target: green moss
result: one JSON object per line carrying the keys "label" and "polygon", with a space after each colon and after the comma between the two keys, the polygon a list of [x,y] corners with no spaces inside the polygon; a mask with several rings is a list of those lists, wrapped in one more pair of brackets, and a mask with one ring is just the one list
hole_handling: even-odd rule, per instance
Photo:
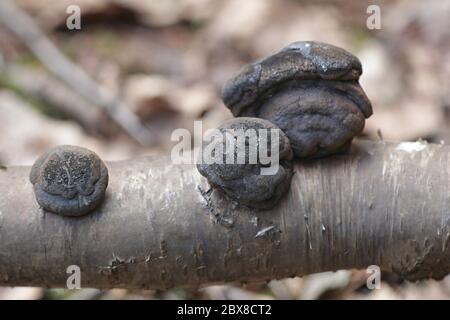
{"label": "green moss", "polygon": [[25,52],[19,56],[15,62],[16,63],[24,67],[33,68],[37,68],[42,66],[40,62],[34,55],[29,52]]}
{"label": "green moss", "polygon": [[62,113],[52,106],[37,98],[33,96],[27,94],[20,89],[21,88],[8,79],[7,75],[4,73],[0,73],[0,88],[7,89],[13,92],[19,96],[37,111],[47,116],[52,118],[64,120],[68,118]]}
{"label": "green moss", "polygon": [[108,53],[118,48],[120,44],[120,40],[116,33],[112,32],[108,30],[100,30],[95,33],[94,37],[96,46],[101,52]]}
{"label": "green moss", "polygon": [[364,30],[356,30],[351,33],[352,35],[352,50],[356,52],[361,51],[361,49],[367,45],[367,43],[371,41],[373,37],[370,33]]}
{"label": "green moss", "polygon": [[45,289],[44,291],[44,295],[43,299],[48,300],[57,300],[66,299],[71,296],[74,292],[73,290],[63,289]]}

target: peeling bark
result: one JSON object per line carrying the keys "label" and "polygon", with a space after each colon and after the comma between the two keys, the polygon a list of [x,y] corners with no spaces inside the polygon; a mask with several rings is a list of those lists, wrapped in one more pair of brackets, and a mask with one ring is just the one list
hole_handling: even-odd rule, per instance
{"label": "peeling bark", "polygon": [[194,286],[231,281],[251,281],[279,278],[337,269],[362,268],[375,264],[386,270],[395,272],[408,279],[441,278],[450,271],[450,192],[450,147],[421,143],[393,143],[357,141],[349,154],[308,161],[296,161],[290,193],[273,210],[261,211],[239,207],[208,186],[206,179],[200,176],[194,165],[173,165],[168,157],[139,159],[109,163],[110,181],[105,202],[96,212],[80,218],[69,218],[43,212],[36,202],[28,177],[30,167],[12,167],[0,171],[0,285],[66,286],[66,267],[77,264],[81,269],[81,286],[88,287],[166,288],[176,286]]}

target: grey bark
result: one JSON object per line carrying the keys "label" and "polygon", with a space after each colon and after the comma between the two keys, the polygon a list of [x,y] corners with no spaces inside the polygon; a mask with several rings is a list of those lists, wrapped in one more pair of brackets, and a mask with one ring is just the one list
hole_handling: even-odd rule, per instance
{"label": "grey bark", "polygon": [[109,163],[110,181],[105,202],[97,211],[80,218],[69,218],[43,212],[35,201],[27,167],[12,167],[0,171],[0,285],[31,285],[64,287],[67,280],[66,267],[77,264],[81,269],[81,287],[128,287],[164,288],[176,286],[194,286],[231,281],[258,281],[339,269],[362,268],[375,264],[386,270],[395,272],[408,279],[441,278],[450,271],[449,226],[450,147],[420,143],[393,143],[357,141],[349,154],[308,161],[297,161],[289,194],[271,211],[258,211],[239,207],[208,187],[207,181],[199,175],[194,165],[173,165],[168,157],[139,159]]}

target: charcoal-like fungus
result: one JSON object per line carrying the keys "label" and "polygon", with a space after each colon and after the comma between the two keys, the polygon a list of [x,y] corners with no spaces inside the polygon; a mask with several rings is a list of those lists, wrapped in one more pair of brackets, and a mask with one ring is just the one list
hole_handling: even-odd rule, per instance
{"label": "charcoal-like fungus", "polygon": [[53,148],[42,155],[38,158],[32,167],[30,174],[30,180],[33,185],[37,203],[46,211],[51,212],[65,216],[80,216],[92,211],[102,203],[108,183],[108,172],[107,168],[101,159],[93,152],[84,148],[64,145]]}
{"label": "charcoal-like fungus", "polygon": [[363,130],[365,119],[372,115],[371,103],[358,83],[362,70],[361,62],[353,55],[345,50],[328,44],[317,42],[295,42],[269,57],[246,66],[223,87],[222,100],[235,116],[243,116],[263,118],[275,123],[289,137],[295,157],[319,157],[347,150],[353,138]]}
{"label": "charcoal-like fungus", "polygon": [[217,188],[242,205],[255,208],[266,209],[273,208],[289,188],[293,171],[291,162],[293,154],[288,138],[277,126],[266,120],[255,118],[240,117],[230,120],[221,125],[214,133],[204,140],[202,151],[200,155],[202,162],[197,165],[199,172],[207,178],[212,187]]}

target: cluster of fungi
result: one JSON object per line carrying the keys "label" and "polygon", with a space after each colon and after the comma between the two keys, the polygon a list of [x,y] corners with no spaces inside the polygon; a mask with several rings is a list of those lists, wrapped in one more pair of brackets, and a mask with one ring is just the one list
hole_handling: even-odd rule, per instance
{"label": "cluster of fungi", "polygon": [[[199,173],[208,179],[209,184],[241,205],[259,209],[268,209],[274,207],[289,189],[293,172],[293,159],[322,157],[347,151],[354,137],[362,132],[366,120],[372,113],[371,104],[358,82],[362,71],[361,63],[355,56],[340,48],[320,42],[294,42],[274,55],[245,66],[238,74],[227,82],[223,89],[222,100],[236,118],[226,121],[217,129],[222,132],[238,129],[242,132],[249,129],[278,130],[278,169],[273,175],[263,175],[259,172],[266,164],[259,162],[238,164],[216,163],[201,163],[197,165]],[[80,216],[93,211],[102,203],[108,183],[108,171],[102,160],[93,152],[83,148],[72,146],[59,146],[48,151],[37,160],[31,169],[30,178],[38,203],[44,210],[66,216]],[[204,142],[204,151],[208,146],[211,142]],[[232,149],[225,152],[231,152],[236,152]]]}
{"label": "cluster of fungi", "polygon": [[260,175],[256,169],[264,165],[260,163],[230,166],[229,164],[198,164],[198,171],[206,177],[211,185],[223,191],[230,197],[242,205],[262,209],[269,209],[275,206],[289,188],[292,175],[292,153],[295,158],[317,158],[348,151],[353,138],[362,132],[366,119],[372,115],[372,105],[358,82],[363,69],[358,58],[343,49],[320,42],[294,42],[276,54],[243,67],[241,71],[227,82],[223,89],[222,100],[236,118],[223,124],[218,130],[223,130],[237,126],[248,128],[265,126],[267,129],[276,128],[281,132],[279,141],[280,169],[274,176]]}

